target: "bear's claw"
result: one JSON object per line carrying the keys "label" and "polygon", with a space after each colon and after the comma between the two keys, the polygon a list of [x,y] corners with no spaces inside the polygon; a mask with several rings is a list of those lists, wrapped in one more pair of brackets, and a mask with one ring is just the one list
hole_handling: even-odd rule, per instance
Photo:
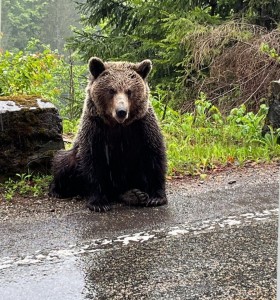
{"label": "bear's claw", "polygon": [[167,199],[165,198],[151,198],[147,201],[146,205],[147,207],[150,206],[159,206],[163,205],[167,203]]}
{"label": "bear's claw", "polygon": [[57,192],[56,191],[54,182],[51,182],[50,186],[49,187],[48,196],[51,198],[61,198],[61,195]]}
{"label": "bear's claw", "polygon": [[148,194],[137,189],[132,189],[121,195],[121,201],[128,205],[132,205],[136,206],[140,205],[141,206],[145,206],[149,198]]}
{"label": "bear's claw", "polygon": [[105,212],[110,210],[112,208],[108,205],[93,205],[89,203],[87,203],[87,207],[92,211],[97,212]]}
{"label": "bear's claw", "polygon": [[149,198],[149,196],[148,194],[137,189],[133,189],[121,195],[121,201],[128,205],[141,206],[145,206],[149,207],[154,206],[158,206],[163,205],[167,203],[167,201],[166,197],[157,197]]}
{"label": "bear's claw", "polygon": [[53,198],[61,199],[63,197],[53,189],[50,189],[48,193],[48,197]]}
{"label": "bear's claw", "polygon": [[87,203],[86,205],[91,211],[98,212],[105,212],[110,210],[111,208],[111,207],[108,203],[105,197],[103,197],[102,201],[90,198]]}

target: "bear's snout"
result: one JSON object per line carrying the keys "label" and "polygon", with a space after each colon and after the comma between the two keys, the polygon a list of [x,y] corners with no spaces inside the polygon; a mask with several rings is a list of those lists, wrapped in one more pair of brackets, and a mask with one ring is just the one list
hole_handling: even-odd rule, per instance
{"label": "bear's snout", "polygon": [[116,114],[119,119],[124,119],[127,115],[127,110],[122,108],[116,110]]}
{"label": "bear's snout", "polygon": [[114,119],[119,123],[123,123],[128,117],[129,111],[129,104],[128,97],[123,93],[119,93],[117,94],[116,94],[113,100],[113,110],[112,114]]}

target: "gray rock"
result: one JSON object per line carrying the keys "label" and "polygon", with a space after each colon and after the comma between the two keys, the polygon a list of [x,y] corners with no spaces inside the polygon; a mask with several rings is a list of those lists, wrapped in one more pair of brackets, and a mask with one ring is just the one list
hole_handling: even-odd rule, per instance
{"label": "gray rock", "polygon": [[280,128],[280,80],[276,81],[272,81],[270,85],[269,107],[269,108],[266,120],[265,125],[262,130],[262,134],[264,135],[268,132],[270,132],[269,126],[270,126],[274,129]]}
{"label": "gray rock", "polygon": [[64,148],[62,136],[62,121],[54,105],[37,97],[27,97],[22,97],[0,98],[0,179],[18,173],[24,173],[38,171],[45,174],[49,172],[52,158],[56,150]]}

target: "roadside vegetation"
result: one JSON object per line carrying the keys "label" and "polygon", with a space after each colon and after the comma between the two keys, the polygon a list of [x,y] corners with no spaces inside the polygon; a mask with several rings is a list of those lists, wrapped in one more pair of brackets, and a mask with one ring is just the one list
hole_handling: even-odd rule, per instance
{"label": "roadside vegetation", "polygon": [[[51,11],[55,10],[54,2],[38,1],[37,6],[29,6],[33,1],[23,0],[23,7],[28,7],[28,15],[30,26],[36,28],[29,36],[24,35],[24,42],[17,44],[18,38],[12,38],[12,27],[16,26],[24,31],[18,24],[14,24],[13,14],[18,15],[17,23],[24,17],[16,4],[10,14],[6,14],[7,34],[3,36],[4,49],[0,52],[0,96],[36,95],[46,98],[57,106],[63,119],[64,132],[67,142],[66,147],[71,147],[71,140],[77,131],[84,98],[84,91],[87,81],[87,61],[91,55],[99,56],[106,60],[124,60],[139,61],[149,57],[153,62],[153,71],[150,77],[151,99],[165,137],[168,157],[168,176],[187,175],[198,175],[203,178],[214,169],[229,166],[243,166],[250,162],[258,163],[274,161],[280,159],[279,131],[271,129],[264,136],[261,134],[268,108],[269,82],[280,79],[280,1],[186,1],[152,1],[132,0],[128,1],[88,0],[79,4],[75,14],[81,16],[81,22],[72,27],[72,35],[64,44],[63,50],[60,41],[57,50],[53,42],[46,46],[40,39],[48,43],[50,37],[34,34],[43,30],[40,20],[32,19],[33,15],[30,10],[42,9],[42,5]],[[12,199],[15,194],[38,196],[45,192],[51,177],[41,177],[31,174],[18,174],[0,186],[0,192],[6,200]],[[11,1],[4,0],[4,6],[7,11]],[[60,5],[66,5],[65,0],[59,0]],[[59,30],[63,31],[63,24],[59,24]]]}
{"label": "roadside vegetation", "polygon": [[[180,175],[198,175],[204,180],[208,173],[215,169],[229,166],[234,167],[243,166],[249,162],[263,163],[278,160],[280,156],[280,146],[277,142],[280,136],[280,132],[272,130],[263,137],[261,132],[268,108],[265,104],[262,104],[256,113],[247,111],[245,105],[232,109],[229,114],[223,115],[218,108],[205,98],[202,93],[200,99],[196,100],[194,112],[181,114],[169,107],[166,107],[160,100],[160,95],[152,97],[152,102],[160,123],[166,141],[168,161],[168,174],[169,178]],[[0,184],[0,190],[4,199],[11,200],[17,194],[24,197],[34,197],[46,195],[51,176],[41,176],[29,174],[16,174],[16,178],[7,180],[4,184]],[[64,132],[70,141],[73,137],[78,128],[78,120],[71,121],[64,119]],[[68,142],[67,148],[71,147],[71,143]]]}
{"label": "roadside vegetation", "polygon": [[14,178],[10,178],[6,181],[4,183],[0,183],[0,194],[6,201],[10,201],[16,196],[29,197],[33,197],[33,198],[45,196],[52,176],[46,175],[20,174],[16,174]]}
{"label": "roadside vegetation", "polygon": [[218,108],[205,98],[205,95],[201,94],[201,98],[195,101],[195,108],[194,112],[181,114],[168,107],[164,107],[160,102],[154,100],[154,106],[158,115],[161,120],[161,126],[165,136],[167,147],[169,175],[184,174],[205,176],[210,170],[227,166],[243,166],[248,162],[267,162],[280,158],[280,146],[276,143],[280,133],[272,131],[264,136],[262,136],[261,132],[268,109],[266,105],[262,104],[257,112],[248,112],[245,105],[234,108],[227,114],[222,114]]}

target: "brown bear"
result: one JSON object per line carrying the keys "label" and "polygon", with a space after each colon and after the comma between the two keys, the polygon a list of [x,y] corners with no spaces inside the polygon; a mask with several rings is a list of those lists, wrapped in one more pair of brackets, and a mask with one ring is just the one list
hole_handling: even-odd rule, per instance
{"label": "brown bear", "polygon": [[109,210],[111,202],[120,201],[128,205],[143,206],[159,206],[167,203],[165,188],[166,162],[165,145],[152,107],[149,101],[149,90],[146,79],[152,68],[151,60],[145,60],[137,64],[125,62],[103,62],[100,58],[92,57],[89,62],[90,77],[86,92],[86,98],[81,119],[79,130],[72,149],[58,152],[53,161],[53,172],[54,178],[51,184],[49,193],[51,197],[65,198],[79,196],[87,198],[87,205],[90,210],[99,212]]}

